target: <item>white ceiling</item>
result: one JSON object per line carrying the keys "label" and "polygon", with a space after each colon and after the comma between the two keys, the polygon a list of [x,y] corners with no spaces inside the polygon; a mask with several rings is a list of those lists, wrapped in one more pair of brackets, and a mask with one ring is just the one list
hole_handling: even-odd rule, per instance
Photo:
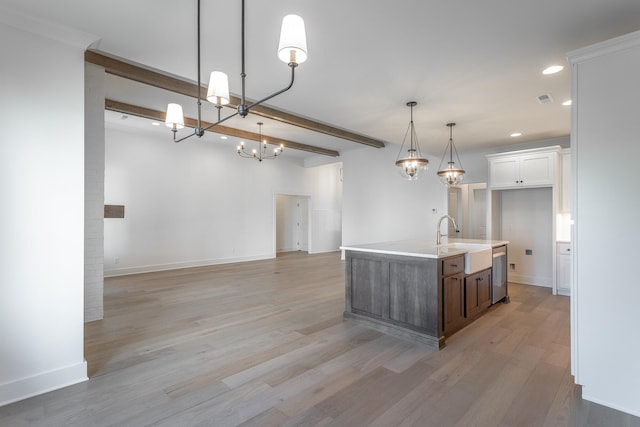
{"label": "white ceiling", "polygon": [[[561,102],[570,98],[570,69],[565,58],[566,52],[640,29],[640,0],[386,0],[273,0],[269,1],[247,0],[247,97],[258,99],[287,85],[290,69],[275,56],[281,18],[290,12],[305,18],[310,59],[299,67],[293,89],[269,102],[272,106],[394,144],[401,144],[410,118],[406,101],[418,101],[413,115],[422,151],[439,157],[448,138],[447,122],[458,122],[453,135],[459,151],[566,136],[570,129],[570,107],[562,107]],[[100,36],[97,49],[190,79],[196,80],[196,1],[154,0],[59,0],[52,2],[37,0],[0,0],[1,4],[21,12]],[[202,0],[202,72],[204,84],[209,72],[216,69],[228,72],[232,93],[240,94],[240,1]],[[263,133],[341,151],[362,146],[260,119],[251,116],[228,123],[257,133],[256,121],[264,121]],[[110,77],[106,95],[110,98],[160,110],[180,96]],[[548,77],[541,74],[542,69],[551,64],[566,65],[564,71]],[[187,99],[183,103],[186,115],[195,115],[195,101]],[[555,102],[543,106],[536,99],[541,94],[551,94]],[[515,130],[524,135],[516,139],[508,137]]]}

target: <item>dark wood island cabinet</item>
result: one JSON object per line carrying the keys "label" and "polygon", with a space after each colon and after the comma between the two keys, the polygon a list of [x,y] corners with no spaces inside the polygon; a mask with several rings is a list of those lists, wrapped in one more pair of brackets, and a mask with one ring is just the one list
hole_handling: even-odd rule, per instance
{"label": "dark wood island cabinet", "polygon": [[344,317],[362,322],[380,331],[424,343],[438,349],[444,347],[445,339],[484,313],[491,304],[491,268],[469,274],[464,273],[464,257],[461,251],[435,249],[435,255],[429,255],[434,249],[427,250],[426,245],[424,250],[414,255],[400,251],[367,250],[369,247],[344,247],[345,259],[345,306]]}

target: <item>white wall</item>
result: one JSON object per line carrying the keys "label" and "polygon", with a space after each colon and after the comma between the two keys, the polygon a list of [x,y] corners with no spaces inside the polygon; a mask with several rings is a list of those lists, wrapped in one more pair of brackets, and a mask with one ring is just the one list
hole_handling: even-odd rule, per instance
{"label": "white wall", "polygon": [[84,150],[84,47],[90,43],[90,37],[38,22],[0,6],[0,91],[2,98],[0,109],[2,140],[0,147],[0,190],[2,205],[0,218],[0,405],[88,379],[83,356],[83,330]]}
{"label": "white wall", "polygon": [[[437,223],[440,216],[446,213],[446,189],[436,177],[436,170],[439,160],[429,156],[430,168],[419,181],[407,181],[402,178],[394,164],[398,155],[399,146],[389,146],[381,149],[367,148],[349,151],[342,154],[344,171],[343,226],[343,244],[348,245],[419,238],[435,240]],[[433,214],[432,209],[438,210]]]}
{"label": "white wall", "polygon": [[582,396],[586,399],[640,416],[640,342],[638,338],[640,287],[635,277],[640,237],[638,214],[640,207],[637,173],[640,127],[638,112],[640,64],[640,31],[631,35],[571,53],[570,58],[574,65],[573,84],[572,150],[574,229],[574,281],[572,285],[573,365],[576,381],[583,385]]}
{"label": "white wall", "polygon": [[105,275],[111,275],[268,258],[274,257],[276,252],[275,213],[275,194],[310,195],[312,237],[309,253],[337,250],[340,244],[339,233],[340,225],[341,187],[339,183],[340,163],[307,169],[284,158],[261,162],[240,158],[230,144],[224,144],[212,137],[193,138],[177,144],[172,142],[170,132],[159,137],[151,133],[126,130],[107,125],[106,138],[105,204],[125,205],[125,219],[105,219]]}

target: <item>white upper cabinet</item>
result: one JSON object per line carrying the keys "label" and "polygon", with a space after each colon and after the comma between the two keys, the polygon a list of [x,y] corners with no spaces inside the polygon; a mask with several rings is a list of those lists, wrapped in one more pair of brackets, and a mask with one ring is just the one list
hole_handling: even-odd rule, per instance
{"label": "white upper cabinet", "polygon": [[493,189],[501,189],[527,187],[534,187],[553,186],[555,181],[555,176],[558,159],[558,152],[560,147],[554,146],[541,149],[525,150],[491,155],[487,156],[489,163],[489,186]]}

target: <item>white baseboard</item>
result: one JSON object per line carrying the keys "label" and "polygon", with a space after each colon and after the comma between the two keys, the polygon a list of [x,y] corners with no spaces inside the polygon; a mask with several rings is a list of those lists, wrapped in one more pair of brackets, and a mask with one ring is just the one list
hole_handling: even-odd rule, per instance
{"label": "white baseboard", "polygon": [[130,267],[112,269],[104,269],[104,277],[111,277],[134,274],[155,272],[179,269],[186,268],[206,266],[233,263],[259,260],[275,258],[275,253],[264,254],[244,257],[221,258],[219,259],[190,261],[162,264]]}
{"label": "white baseboard", "polygon": [[594,397],[589,395],[587,391],[587,387],[582,386],[582,399],[605,406],[640,418],[640,413],[638,410],[634,410],[617,405]]}
{"label": "white baseboard", "polygon": [[62,388],[88,380],[87,373],[87,366],[86,361],[77,364],[64,367],[32,376],[5,383],[0,385],[0,406],[6,405],[14,402],[22,400],[51,391]]}
{"label": "white baseboard", "polygon": [[523,284],[552,288],[552,282],[551,278],[540,276],[534,276],[522,275],[516,274],[512,272],[508,272],[507,276],[508,278],[508,282],[511,282]]}

